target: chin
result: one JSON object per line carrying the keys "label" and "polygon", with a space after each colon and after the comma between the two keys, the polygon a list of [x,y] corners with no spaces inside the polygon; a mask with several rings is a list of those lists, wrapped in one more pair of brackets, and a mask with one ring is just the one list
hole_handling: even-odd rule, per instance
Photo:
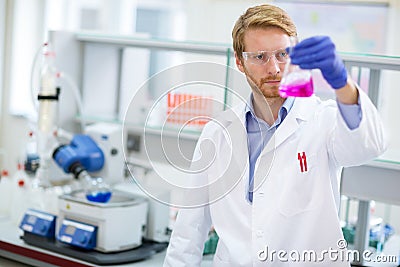
{"label": "chin", "polygon": [[263,94],[266,99],[283,98],[278,94]]}
{"label": "chin", "polygon": [[262,90],[262,94],[263,94],[265,98],[275,98],[280,97],[279,91],[278,87],[274,88],[264,89]]}

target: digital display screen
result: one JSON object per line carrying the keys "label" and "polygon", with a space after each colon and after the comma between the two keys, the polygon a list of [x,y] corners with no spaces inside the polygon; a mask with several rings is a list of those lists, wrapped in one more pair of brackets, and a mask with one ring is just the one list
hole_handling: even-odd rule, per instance
{"label": "digital display screen", "polygon": [[27,220],[28,223],[31,224],[31,225],[36,223],[37,217],[35,216],[30,215]]}
{"label": "digital display screen", "polygon": [[72,236],[73,235],[74,235],[76,228],[74,226],[68,225],[65,229],[65,233]]}

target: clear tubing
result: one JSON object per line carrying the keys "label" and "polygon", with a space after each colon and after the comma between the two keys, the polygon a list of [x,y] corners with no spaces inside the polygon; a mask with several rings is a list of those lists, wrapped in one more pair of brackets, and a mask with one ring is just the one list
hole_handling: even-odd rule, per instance
{"label": "clear tubing", "polygon": [[[41,53],[44,47],[45,47],[49,44],[48,43],[44,43],[43,45],[39,47],[39,48],[35,54],[31,70],[30,80],[30,84],[31,90],[30,89],[31,96],[31,100],[36,112],[38,113],[38,106],[36,101],[37,99],[37,93],[35,92],[35,88],[34,79],[36,66],[38,61],[39,57],[42,53]],[[39,85],[36,86],[39,87]]]}
{"label": "clear tubing", "polygon": [[71,133],[61,128],[58,128],[57,131],[57,137],[63,138],[69,141],[70,142],[73,138],[73,133]]}
{"label": "clear tubing", "polygon": [[72,90],[74,96],[78,107],[78,111],[81,116],[80,122],[81,126],[81,131],[84,132],[85,126],[85,122],[83,116],[83,108],[82,99],[79,88],[77,86],[68,74],[61,72],[60,74],[60,78],[61,78],[67,82],[69,86]]}
{"label": "clear tubing", "polygon": [[[81,116],[80,124],[81,128],[81,131],[84,132],[85,127],[86,123],[83,117],[83,109],[82,98],[78,86],[76,85],[68,74],[61,72],[63,73],[59,73],[60,78],[63,78],[68,84],[72,90],[75,99],[78,106],[78,111]],[[48,46],[47,42],[40,46],[39,48],[35,54],[31,70],[30,81],[31,90],[30,91],[32,104],[38,116],[39,108],[37,102],[37,93],[35,89],[36,85],[34,83],[35,71],[39,57],[42,53],[41,53],[44,47]],[[37,85],[38,88],[40,86],[38,85]]]}

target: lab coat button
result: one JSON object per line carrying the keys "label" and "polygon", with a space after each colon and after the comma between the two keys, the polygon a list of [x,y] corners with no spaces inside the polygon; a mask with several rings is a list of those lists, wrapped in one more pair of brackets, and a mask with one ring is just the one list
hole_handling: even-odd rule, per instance
{"label": "lab coat button", "polygon": [[264,197],[264,192],[262,191],[257,194],[261,197]]}
{"label": "lab coat button", "polygon": [[256,236],[258,237],[262,237],[264,234],[265,233],[261,230],[259,230],[256,232]]}

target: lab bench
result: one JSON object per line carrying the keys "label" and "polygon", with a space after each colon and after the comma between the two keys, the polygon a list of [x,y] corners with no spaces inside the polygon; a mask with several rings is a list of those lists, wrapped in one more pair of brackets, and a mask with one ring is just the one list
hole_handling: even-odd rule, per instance
{"label": "lab bench", "polygon": [[[99,266],[86,262],[70,257],[26,244],[23,240],[20,239],[21,234],[21,230],[17,227],[7,218],[0,218],[0,266],[4,267],[8,266],[9,260],[25,264],[28,266],[49,267],[57,266],[70,267],[88,267]],[[144,260],[131,263],[116,265],[111,265],[114,267],[153,267],[162,266],[166,251],[163,251],[155,254]],[[212,266],[212,259],[209,257],[205,257],[202,264],[202,267],[208,267]],[[15,266],[25,266],[16,263]]]}
{"label": "lab bench", "polygon": [[[6,218],[3,218],[0,222],[1,235],[0,238],[0,256],[7,258],[33,266],[72,266],[76,267],[97,266],[90,263],[82,261],[56,253],[33,246],[27,244],[22,240],[20,238],[22,231]],[[146,260],[134,263],[118,265],[112,265],[115,266],[122,266],[126,267],[131,266],[137,267],[158,266],[162,266],[163,259],[165,255],[165,251],[160,253],[156,254]]]}

